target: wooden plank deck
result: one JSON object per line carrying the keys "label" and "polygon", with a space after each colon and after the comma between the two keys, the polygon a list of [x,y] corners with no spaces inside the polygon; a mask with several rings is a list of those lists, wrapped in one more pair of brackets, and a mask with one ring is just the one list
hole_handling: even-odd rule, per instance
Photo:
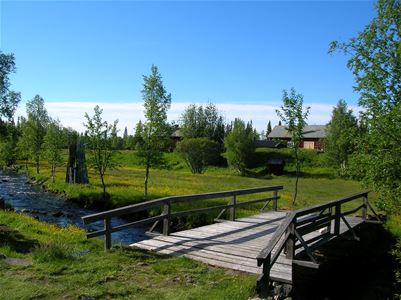
{"label": "wooden plank deck", "polygon": [[[257,266],[256,257],[259,253],[268,243],[273,236],[277,228],[285,218],[287,212],[273,211],[268,212],[245,218],[238,219],[235,221],[227,221],[183,231],[173,233],[168,236],[160,235],[154,236],[150,239],[141,241],[130,245],[130,246],[148,250],[163,254],[172,255],[180,255],[215,266],[257,274],[261,274],[261,268]],[[281,253],[280,256],[271,269],[270,278],[273,280],[292,284],[292,261],[288,259]],[[363,222],[362,218],[346,218],[352,228]],[[340,234],[349,230],[342,221],[340,227]],[[309,233],[308,238],[313,237],[315,233]],[[315,235],[319,235],[317,231]]]}

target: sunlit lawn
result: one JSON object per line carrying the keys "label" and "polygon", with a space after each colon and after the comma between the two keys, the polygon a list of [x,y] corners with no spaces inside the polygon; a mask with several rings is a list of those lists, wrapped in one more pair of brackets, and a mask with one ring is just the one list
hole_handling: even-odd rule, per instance
{"label": "sunlit lawn", "polygon": [[[280,197],[279,204],[279,209],[295,209],[349,195],[365,190],[358,181],[346,180],[333,176],[327,169],[304,167],[304,173],[299,182],[299,191],[296,203],[292,206],[292,200],[294,189],[295,177],[291,175],[275,176],[246,177],[238,175],[228,168],[220,167],[211,167],[203,174],[192,174],[175,153],[169,153],[167,157],[167,166],[162,169],[151,169],[149,183],[149,198],[154,199],[167,196],[182,195],[258,187],[262,186],[283,185],[284,189],[279,192]],[[138,164],[138,160],[132,151],[124,151],[119,153],[120,167],[107,173],[105,180],[107,187],[107,192],[111,195],[111,206],[122,206],[143,201],[144,168]],[[90,185],[69,185],[64,182],[65,174],[65,166],[57,168],[57,181],[53,184],[50,180],[46,182],[48,188],[61,193],[65,193],[68,198],[84,200],[88,202],[102,198],[102,191],[99,177],[90,170]],[[220,199],[215,201],[199,202],[181,205],[181,209],[196,206],[203,206],[227,203],[230,199]],[[239,210],[238,216],[256,213],[261,205],[253,205]],[[49,172],[47,164],[42,162],[41,176],[48,176]],[[255,199],[258,195],[239,197],[239,201],[249,199]],[[370,195],[371,201],[375,200],[374,195]]]}

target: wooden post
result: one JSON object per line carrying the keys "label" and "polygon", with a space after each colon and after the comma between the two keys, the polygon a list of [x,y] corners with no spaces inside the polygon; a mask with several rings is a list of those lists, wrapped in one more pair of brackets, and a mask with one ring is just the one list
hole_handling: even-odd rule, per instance
{"label": "wooden post", "polygon": [[274,190],[273,193],[273,198],[274,196],[273,203],[273,210],[276,211],[277,211],[278,207],[278,198],[277,200],[278,195],[278,191],[276,190]]}
{"label": "wooden post", "polygon": [[235,221],[236,205],[236,196],[234,193],[231,204],[234,206],[230,208],[230,221]]}
{"label": "wooden post", "polygon": [[104,228],[105,232],[104,236],[105,242],[105,251],[109,250],[111,247],[111,223],[110,218],[105,218],[104,221]]}
{"label": "wooden post", "polygon": [[269,254],[265,260],[264,260],[262,268],[262,272],[258,279],[257,284],[259,296],[263,298],[267,298],[269,295],[270,274],[270,266],[271,254]]}
{"label": "wooden post", "polygon": [[290,233],[288,239],[286,243],[286,258],[289,259],[293,259],[295,255],[295,225],[293,221],[288,227],[288,229],[287,229]]}
{"label": "wooden post", "polygon": [[366,193],[366,196],[363,197],[363,204],[362,213],[362,217],[365,221],[367,219],[367,215],[368,201],[368,197]]}
{"label": "wooden post", "polygon": [[340,233],[340,229],[341,211],[341,204],[336,204],[335,207],[335,211],[334,228],[334,233],[335,235],[339,235]]}
{"label": "wooden post", "polygon": [[163,235],[169,235],[170,233],[170,220],[171,208],[171,204],[168,200],[168,202],[165,202],[163,212],[164,217],[163,222]]}

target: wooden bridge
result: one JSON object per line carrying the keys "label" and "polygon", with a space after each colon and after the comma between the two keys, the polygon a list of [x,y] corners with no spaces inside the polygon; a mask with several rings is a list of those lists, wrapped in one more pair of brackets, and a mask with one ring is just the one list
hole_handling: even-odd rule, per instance
{"label": "wooden bridge", "polygon": [[[353,228],[366,221],[368,208],[376,215],[368,200],[368,192],[364,192],[295,211],[278,211],[278,192],[283,186],[264,187],[194,195],[168,197],[128,206],[83,217],[85,225],[100,220],[104,220],[104,229],[87,233],[87,237],[105,236],[105,250],[111,248],[111,234],[116,231],[153,223],[149,231],[151,238],[133,244],[130,246],[170,255],[180,255],[212,265],[252,273],[258,275],[257,285],[260,294],[264,295],[268,293],[270,283],[274,281],[293,284],[293,266],[298,265],[318,269],[319,264],[313,253],[314,249],[349,231],[358,240]],[[208,213],[212,211],[220,211],[214,224],[171,233],[171,221],[177,217],[198,213]],[[156,208],[162,209],[161,214],[114,227],[111,226],[111,218]],[[230,198],[227,204],[211,206],[182,211],[173,211],[172,206],[184,202],[202,201],[205,205],[222,202],[224,198]],[[236,219],[237,208],[263,203],[260,214]],[[352,205],[353,209],[346,209],[348,202],[361,201],[360,205]],[[161,224],[162,233],[158,234],[153,231]],[[361,218],[352,216],[361,209]],[[228,220],[222,219],[223,215],[228,215]],[[257,199],[249,199],[256,195]]]}

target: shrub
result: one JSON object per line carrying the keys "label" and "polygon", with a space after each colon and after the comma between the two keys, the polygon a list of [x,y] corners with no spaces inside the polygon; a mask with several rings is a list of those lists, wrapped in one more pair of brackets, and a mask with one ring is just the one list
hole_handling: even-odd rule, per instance
{"label": "shrub", "polygon": [[193,174],[197,173],[200,174],[206,170],[207,166],[215,162],[219,159],[219,147],[218,143],[207,138],[186,138],[177,144],[176,150],[183,158]]}
{"label": "shrub", "polygon": [[252,127],[252,123],[246,123],[240,119],[235,119],[230,132],[223,141],[227,150],[225,154],[229,165],[231,167],[244,176],[246,170],[250,165],[253,156],[255,151],[255,147],[256,133]]}

